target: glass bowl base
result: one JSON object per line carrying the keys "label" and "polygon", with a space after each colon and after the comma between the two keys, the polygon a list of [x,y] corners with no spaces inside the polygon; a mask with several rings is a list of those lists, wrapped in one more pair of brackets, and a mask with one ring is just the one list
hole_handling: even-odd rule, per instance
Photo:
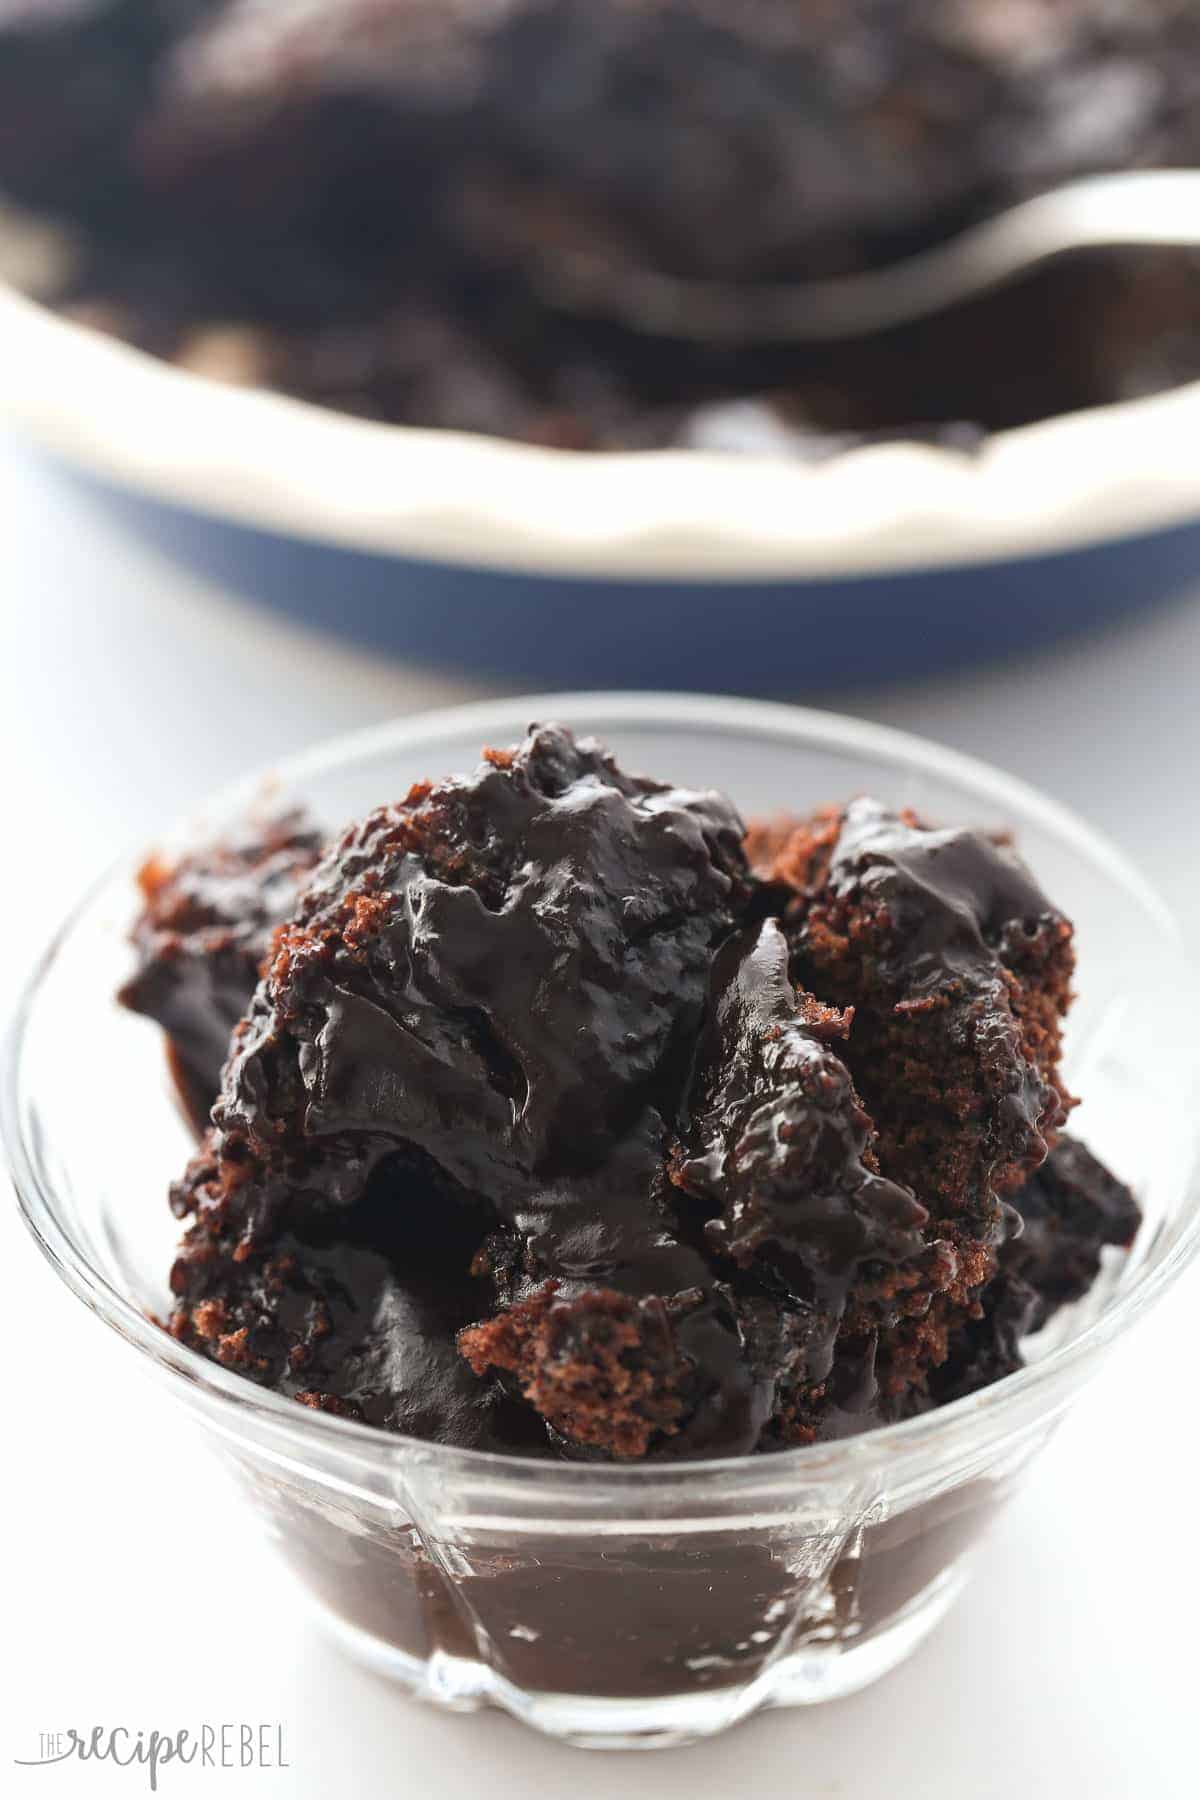
{"label": "glass bowl base", "polygon": [[481,1661],[435,1653],[424,1661],[349,1623],[330,1607],[310,1595],[310,1602],[323,1629],[353,1660],[402,1686],[410,1695],[453,1711],[468,1712],[489,1705],[498,1707],[532,1728],[565,1743],[591,1749],[646,1749],[678,1747],[710,1737],[766,1708],[808,1706],[845,1698],[871,1685],[905,1661],[945,1617],[966,1584],[968,1569],[962,1563],[945,1570],[885,1625],[856,1641],[808,1645],[776,1660],[751,1683],[696,1693],[638,1698],[602,1698],[518,1689]]}

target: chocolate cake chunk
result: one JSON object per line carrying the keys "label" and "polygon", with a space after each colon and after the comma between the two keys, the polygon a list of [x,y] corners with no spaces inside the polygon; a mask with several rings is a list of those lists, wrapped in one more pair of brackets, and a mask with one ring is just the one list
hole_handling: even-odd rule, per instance
{"label": "chocolate cake chunk", "polygon": [[737,1296],[716,1277],[700,1247],[683,1239],[667,1178],[668,1134],[660,1115],[650,1110],[596,1170],[534,1185],[513,1204],[500,1204],[505,1226],[487,1242],[476,1264],[492,1276],[501,1306],[495,1315],[461,1334],[459,1349],[476,1371],[503,1370],[568,1447],[598,1448],[616,1456],[643,1455],[651,1446],[675,1454],[733,1454],[753,1449],[773,1404],[778,1367],[755,1355]]}
{"label": "chocolate cake chunk", "polygon": [[1045,1163],[1011,1199],[1021,1221],[1020,1234],[1008,1239],[999,1252],[999,1271],[965,1306],[948,1315],[948,1328],[941,1355],[928,1361],[921,1388],[908,1396],[916,1411],[942,1405],[991,1385],[1025,1366],[1024,1341],[1042,1328],[1064,1304],[1083,1298],[1099,1274],[1103,1248],[1129,1249],[1143,1218],[1134,1196],[1079,1141],[1063,1136],[1052,1149]]}
{"label": "chocolate cake chunk", "polygon": [[138,873],[145,908],[131,931],[139,964],[118,995],[124,1005],[155,1020],[167,1033],[170,1059],[183,1096],[195,1118],[204,1119],[216,1093],[233,1029],[247,1008],[275,930],[292,912],[303,884],[319,858],[323,839],[311,821],[298,810],[249,820],[214,843],[201,845],[172,861],[152,855]]}
{"label": "chocolate cake chunk", "polygon": [[796,890],[785,915],[794,950],[794,971],[823,997],[856,1011],[846,1058],[879,1130],[883,1172],[916,1187],[951,1234],[999,1243],[1006,1231],[1001,1197],[1015,1189],[1043,1160],[1071,1105],[1058,1072],[1060,1033],[1074,967],[1071,926],[1047,899],[1011,850],[978,832],[929,829],[912,814],[896,814],[868,799],[818,815],[794,833],[775,854],[770,876]]}
{"label": "chocolate cake chunk", "polygon": [[673,1174],[680,1187],[707,1205],[706,1241],[742,1268],[765,1270],[770,1286],[787,1294],[793,1334],[802,1319],[804,1356],[783,1370],[769,1436],[794,1444],[893,1417],[944,1355],[949,1322],[970,1312],[991,1268],[983,1247],[941,1238],[917,1195],[880,1174],[875,1130],[842,1058],[852,1035],[852,1019],[790,984],[787,943],[777,922],[770,918],[752,932],[728,942],[715,960],[709,1021],[699,1051],[683,1138],[691,1151],[679,1156]]}
{"label": "chocolate cake chunk", "polygon": [[1001,1247],[999,1272],[981,1296],[975,1311],[952,1335],[945,1364],[931,1375],[930,1396],[937,1405],[990,1384],[1023,1367],[1022,1340],[1048,1323],[1061,1306],[1083,1298],[1098,1277],[1104,1247],[1128,1250],[1141,1224],[1142,1213],[1130,1189],[1112,1175],[1080,1141],[1063,1134],[1041,1166],[1011,1198],[1021,1229]]}
{"label": "chocolate cake chunk", "polygon": [[[618,1455],[728,1453],[755,1448],[763,1437],[799,1442],[816,1435],[839,1384],[830,1385],[835,1340],[852,1299],[857,1354],[866,1339],[928,1313],[933,1294],[957,1288],[960,1261],[951,1248],[921,1236],[929,1215],[912,1194],[883,1179],[873,1167],[872,1129],[843,1064],[828,1046],[846,1034],[843,1018],[791,989],[784,936],[772,920],[728,940],[714,959],[708,1013],[678,1142],[670,1155],[661,1120],[652,1114],[596,1174],[537,1191],[510,1215],[508,1230],[484,1255],[510,1302],[495,1318],[463,1334],[461,1345],[473,1368],[506,1370],[565,1440]],[[857,1382],[859,1416],[880,1397],[874,1379]]]}
{"label": "chocolate cake chunk", "polygon": [[788,947],[776,920],[766,920],[757,930],[729,939],[714,959],[709,1016],[688,1101],[685,1140],[695,1150],[682,1156],[673,1175],[680,1188],[716,1209],[704,1232],[711,1247],[744,1268],[761,1259],[790,1291],[819,1304],[835,1306],[866,1265],[903,1263],[918,1253],[928,1214],[912,1193],[881,1177],[875,1165],[872,1125],[834,1048],[850,1038],[850,1020],[793,986],[788,976]]}
{"label": "chocolate cake chunk", "polygon": [[[675,1108],[704,1004],[712,948],[729,928],[744,884],[740,822],[727,801],[624,775],[597,745],[542,727],[514,751],[490,753],[474,777],[419,787],[348,832],[317,871],[292,920],[276,935],[274,955],[238,1035],[214,1113],[216,1129],[173,1196],[178,1212],[197,1214],[173,1272],[177,1331],[195,1337],[195,1297],[208,1294],[216,1266],[265,1257],[299,1203],[305,1212],[356,1208],[386,1157],[415,1145],[453,1185],[485,1195],[500,1217],[519,1218],[544,1184],[584,1182],[654,1099]],[[688,1287],[703,1265],[680,1250]]]}
{"label": "chocolate cake chunk", "polygon": [[987,1288],[974,1312],[960,1320],[948,1337],[944,1360],[930,1371],[926,1397],[927,1406],[941,1405],[975,1392],[1019,1370],[1023,1366],[1022,1341],[1037,1327],[1040,1298],[1027,1281],[1003,1268]]}
{"label": "chocolate cake chunk", "polygon": [[171,1274],[173,1334],[203,1355],[313,1408],[441,1443],[583,1458],[694,1458],[776,1451],[887,1424],[972,1392],[1020,1366],[1022,1338],[1093,1281],[1103,1244],[1129,1244],[1140,1217],[1131,1194],[1059,1130],[1068,1105],[1058,1072],[1059,1029],[1072,971],[1070,928],[1006,845],[978,833],[936,830],[868,800],[745,832],[727,799],[625,773],[599,744],[538,725],[513,749],[488,751],[473,774],[423,784],[348,829],[314,868],[316,834],[294,817],[143,875],[148,908],[136,931],[157,1016],[177,1032],[200,1016],[214,1048],[222,1007],[238,1007],[210,1129],[170,1198],[187,1227]]}
{"label": "chocolate cake chunk", "polygon": [[263,1159],[349,1133],[419,1144],[467,1186],[493,1191],[560,1160],[586,1167],[657,1097],[673,1104],[703,1007],[711,950],[731,923],[743,875],[740,820],[726,800],[624,775],[596,743],[544,726],[513,751],[490,752],[473,776],[417,786],[400,805],[382,808],[345,834],[315,874],[293,919],[282,929],[228,1069],[215,1113],[222,1147]]}
{"label": "chocolate cake chunk", "polygon": [[470,1274],[472,1258],[489,1219],[485,1206],[449,1189],[436,1167],[415,1153],[400,1153],[377,1167],[360,1198],[335,1219],[296,1191],[266,1254],[241,1260],[218,1256],[190,1264],[189,1303],[172,1320],[173,1332],[218,1361],[313,1408],[437,1442],[520,1454],[544,1440],[535,1420],[495,1384],[477,1381],[455,1349],[455,1333],[480,1309],[482,1283]]}
{"label": "chocolate cake chunk", "polygon": [[1078,1300],[1089,1291],[1099,1272],[1103,1247],[1129,1248],[1141,1224],[1141,1211],[1130,1189],[1110,1173],[1083,1143],[1064,1134],[1044,1162],[1012,1200],[1022,1222],[1021,1234],[1005,1245],[1002,1260],[1005,1271],[1029,1284],[1038,1300],[1033,1329],[1042,1327],[1061,1306]]}

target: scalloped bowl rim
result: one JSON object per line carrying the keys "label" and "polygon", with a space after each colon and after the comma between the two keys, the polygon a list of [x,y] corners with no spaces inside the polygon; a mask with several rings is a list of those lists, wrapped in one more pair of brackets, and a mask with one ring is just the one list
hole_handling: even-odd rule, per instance
{"label": "scalloped bowl rim", "polygon": [[377,423],[263,390],[238,388],[171,365],[76,323],[0,282],[0,420],[109,483],[236,524],[367,553],[563,577],[706,581],[826,580],[987,563],[1076,550],[1200,521],[1200,383],[990,436],[973,455],[919,443],[892,442],[849,449],[821,463],[685,449],[594,453],[549,449],[473,434]]}

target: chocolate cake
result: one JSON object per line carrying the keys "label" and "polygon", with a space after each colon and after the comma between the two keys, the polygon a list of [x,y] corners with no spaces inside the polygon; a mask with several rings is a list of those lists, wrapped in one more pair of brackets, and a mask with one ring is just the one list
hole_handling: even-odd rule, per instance
{"label": "chocolate cake", "polygon": [[[70,312],[196,370],[277,388],[366,416],[579,448],[693,444],[819,452],[854,436],[923,430],[962,443],[961,426],[990,430],[1163,387],[1199,374],[1195,257],[1170,251],[1087,253],[923,324],[841,344],[725,347],[658,340],[619,321],[639,272],[740,283],[805,280],[883,267],[1021,199],[1077,176],[1114,169],[1194,164],[1200,151],[1200,14],[1185,0],[1072,0],[1052,6],[960,0],[919,8],[888,0],[813,6],[772,0],[736,8],[712,0],[247,0],[0,0],[0,193],[68,230],[75,266],[46,296]],[[559,274],[584,258],[595,303],[567,302]]]}
{"label": "chocolate cake", "polygon": [[156,1019],[166,1030],[179,1086],[192,1114],[203,1121],[215,1093],[233,1029],[245,1010],[276,926],[292,911],[304,881],[317,862],[323,842],[311,823],[296,811],[249,820],[222,839],[170,860],[154,855],[144,863],[138,877],[145,906],[133,934],[138,966],[120,993],[122,1004]]}
{"label": "chocolate cake", "polygon": [[[315,828],[292,815],[142,875],[146,909],[134,932],[141,968],[123,996],[173,1034],[176,1065],[215,1094],[211,1123],[171,1202],[187,1226],[171,1276],[173,1335],[207,1356],[306,1405],[440,1443],[532,1455],[635,1460],[770,1452],[870,1429],[970,1393],[1020,1367],[1022,1339],[1092,1284],[1104,1245],[1128,1246],[1140,1221],[1132,1195],[1062,1129],[1070,1103],[1057,1064],[1072,972],[1071,928],[1006,843],[859,800],[747,835],[729,800],[624,772],[598,743],[537,725],[519,746],[488,752],[473,774],[424,783],[341,834],[317,863]],[[228,1055],[217,1085],[209,1052],[224,1033]]]}

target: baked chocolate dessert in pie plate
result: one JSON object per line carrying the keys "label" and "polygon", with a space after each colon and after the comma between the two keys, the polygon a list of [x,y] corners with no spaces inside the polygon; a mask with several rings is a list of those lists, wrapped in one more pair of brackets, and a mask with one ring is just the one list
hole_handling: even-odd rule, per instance
{"label": "baked chocolate dessert in pie plate", "polygon": [[912,1651],[963,1589],[975,1548],[1078,1389],[1200,1246],[1193,982],[1176,927],[1134,869],[1082,823],[1019,782],[919,740],[829,714],[721,699],[567,693],[433,714],[326,745],[217,799],[202,819],[107,877],[69,919],[34,973],[13,1032],[3,1094],[5,1138],[26,1222],[68,1285],[162,1377],[224,1458],[329,1628],[353,1654],[442,1705],[498,1705],[546,1733],[598,1747],[676,1743],[720,1730],[764,1706],[821,1702],[872,1682]]}
{"label": "baked chocolate dessert in pie plate", "polygon": [[[1103,177],[1183,176],[1200,166],[1200,18],[1185,0],[1075,0],[1055,7],[995,0],[727,8],[717,0],[326,0],[60,0],[3,0],[0,20],[0,408],[21,433],[85,475],[129,526],[238,590],[410,655],[547,679],[787,690],[924,671],[1037,642],[1181,590],[1200,570],[1200,480],[1192,454],[1200,389],[1200,285],[1184,186],[1178,244],[1166,218],[1137,242],[1125,219],[962,301],[885,328],[799,334],[751,328],[768,294],[893,275],[1023,207]],[[719,329],[698,328],[694,304],[716,291]],[[555,631],[529,629],[553,608]]]}

